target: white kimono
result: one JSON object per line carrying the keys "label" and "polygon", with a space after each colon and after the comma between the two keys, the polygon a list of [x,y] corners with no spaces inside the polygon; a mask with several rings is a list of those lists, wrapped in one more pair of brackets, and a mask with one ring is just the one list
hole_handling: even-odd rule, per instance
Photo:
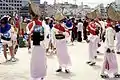
{"label": "white kimono", "polygon": [[[47,66],[46,63],[47,63],[46,58],[45,49],[44,40],[42,41],[40,41],[40,45],[35,46],[34,45],[32,49],[32,53],[30,67],[31,76],[32,80],[41,80],[42,77],[43,79],[46,75]],[[33,27],[35,25],[34,23]]]}
{"label": "white kimono", "polygon": [[99,40],[100,42],[99,36],[90,34],[88,38],[90,40],[89,45],[89,49],[88,47],[89,51],[88,49],[89,53],[89,61],[94,62],[95,62],[95,56],[97,56],[97,52],[98,46]]}
{"label": "white kimono", "polygon": [[32,80],[40,80],[38,79],[42,80],[39,78],[44,78],[46,75],[47,66],[46,63],[46,56],[44,47],[44,43],[42,42],[39,43],[42,45],[38,46],[33,46],[32,53],[31,62],[30,66],[32,66],[30,68]]}
{"label": "white kimono", "polygon": [[[68,32],[63,32],[63,34],[67,37],[65,39],[57,40],[56,38],[56,45],[57,53],[58,63],[59,61],[59,66],[63,68],[69,68],[67,67],[71,66],[71,60],[68,52],[66,39],[68,36],[69,35]],[[56,32],[58,31],[56,30],[55,28]]]}
{"label": "white kimono", "polygon": [[49,47],[50,39],[50,29],[49,25],[45,24],[43,26],[45,30],[45,47],[48,48]]}
{"label": "white kimono", "polygon": [[114,74],[118,72],[118,66],[116,56],[114,52],[112,52],[113,49],[114,51],[114,40],[115,32],[112,27],[108,27],[106,30],[105,38],[106,36],[105,45],[105,50],[107,50],[109,48],[111,50],[111,53],[108,53],[105,51],[104,61],[103,66],[102,72],[103,74],[106,70],[107,73],[113,73]]}

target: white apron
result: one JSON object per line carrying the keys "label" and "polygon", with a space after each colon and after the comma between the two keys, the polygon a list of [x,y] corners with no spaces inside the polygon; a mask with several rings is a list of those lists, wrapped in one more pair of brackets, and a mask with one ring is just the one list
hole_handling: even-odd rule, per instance
{"label": "white apron", "polygon": [[103,71],[106,71],[108,73],[113,73],[114,74],[118,72],[118,66],[116,57],[115,53],[106,53],[104,59],[103,67]]}
{"label": "white apron", "polygon": [[41,46],[34,46],[32,51],[31,64],[30,68],[31,74],[31,78],[32,76],[33,80],[35,80],[39,78],[44,78],[46,75],[46,66],[47,68],[46,64],[46,60],[45,49]]}
{"label": "white apron", "polygon": [[57,55],[59,63],[60,66],[65,68],[71,66],[71,60],[67,50],[66,40],[64,39],[60,40],[56,40],[56,43]]}
{"label": "white apron", "polygon": [[105,55],[104,60],[102,73],[104,73],[106,70],[109,74],[112,73],[114,74],[118,72],[118,66],[116,57],[115,53],[111,52],[112,53],[107,53],[106,50],[109,48],[111,51],[114,50],[114,37],[115,33],[113,29],[110,27],[106,29],[106,35],[105,46]]}
{"label": "white apron", "polygon": [[89,49],[88,47],[89,51],[88,49],[89,53],[89,60],[93,62],[95,61],[95,56],[97,56],[97,52],[99,40],[99,37],[96,35],[90,35],[89,38],[90,42],[89,43]]}

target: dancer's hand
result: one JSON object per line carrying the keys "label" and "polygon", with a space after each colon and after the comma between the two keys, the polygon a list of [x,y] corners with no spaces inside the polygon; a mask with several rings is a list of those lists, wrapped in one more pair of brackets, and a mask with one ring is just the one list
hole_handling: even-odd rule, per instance
{"label": "dancer's hand", "polygon": [[111,53],[111,50],[108,48],[106,52],[109,53]]}
{"label": "dancer's hand", "polygon": [[98,43],[98,47],[101,47],[101,44]]}
{"label": "dancer's hand", "polygon": [[115,53],[114,49],[113,51],[112,49],[112,53]]}
{"label": "dancer's hand", "polygon": [[87,39],[86,42],[89,43],[91,41]]}
{"label": "dancer's hand", "polygon": [[63,32],[62,31],[58,31],[59,34],[63,34]]}

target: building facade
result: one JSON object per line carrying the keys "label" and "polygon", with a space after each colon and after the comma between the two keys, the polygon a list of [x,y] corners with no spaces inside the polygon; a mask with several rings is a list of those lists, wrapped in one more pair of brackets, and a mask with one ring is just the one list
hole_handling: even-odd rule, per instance
{"label": "building facade", "polygon": [[120,0],[115,0],[115,2],[117,6],[117,7],[120,11]]}
{"label": "building facade", "polygon": [[29,0],[22,0],[22,5],[23,7],[27,5]]}
{"label": "building facade", "polygon": [[120,5],[120,0],[115,0],[116,4],[119,5]]}
{"label": "building facade", "polygon": [[22,0],[0,0],[0,16],[7,15],[12,15],[14,11],[15,12],[19,12],[22,6]]}
{"label": "building facade", "polygon": [[94,8],[97,9],[98,9],[99,13],[99,17],[103,18],[101,19],[106,19],[108,17],[107,14],[107,8],[103,6],[105,5],[103,4],[99,4],[99,5]]}
{"label": "building facade", "polygon": [[64,14],[64,15],[68,16],[72,16],[73,18],[73,16],[78,17],[82,17],[86,15],[87,13],[91,11],[91,8],[87,5],[83,5],[81,4],[80,6],[73,4],[67,3],[69,2],[61,3],[56,3],[54,7],[54,5],[50,5],[46,3],[48,2],[43,2],[45,3],[41,5],[44,5],[44,14],[47,16],[51,16],[55,14],[58,10]]}
{"label": "building facade", "polygon": [[30,0],[37,4],[40,4],[40,0]]}

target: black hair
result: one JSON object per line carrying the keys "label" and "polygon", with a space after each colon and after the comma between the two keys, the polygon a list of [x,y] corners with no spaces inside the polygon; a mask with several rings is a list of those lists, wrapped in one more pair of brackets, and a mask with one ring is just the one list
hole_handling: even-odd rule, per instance
{"label": "black hair", "polygon": [[8,18],[6,17],[2,19],[1,20],[1,24],[7,24],[8,22]]}
{"label": "black hair", "polygon": [[94,19],[91,19],[91,21],[94,21]]}
{"label": "black hair", "polygon": [[48,24],[49,24],[48,20],[50,19],[45,19],[45,23]]}
{"label": "black hair", "polygon": [[77,21],[82,22],[82,20],[80,19]]}

